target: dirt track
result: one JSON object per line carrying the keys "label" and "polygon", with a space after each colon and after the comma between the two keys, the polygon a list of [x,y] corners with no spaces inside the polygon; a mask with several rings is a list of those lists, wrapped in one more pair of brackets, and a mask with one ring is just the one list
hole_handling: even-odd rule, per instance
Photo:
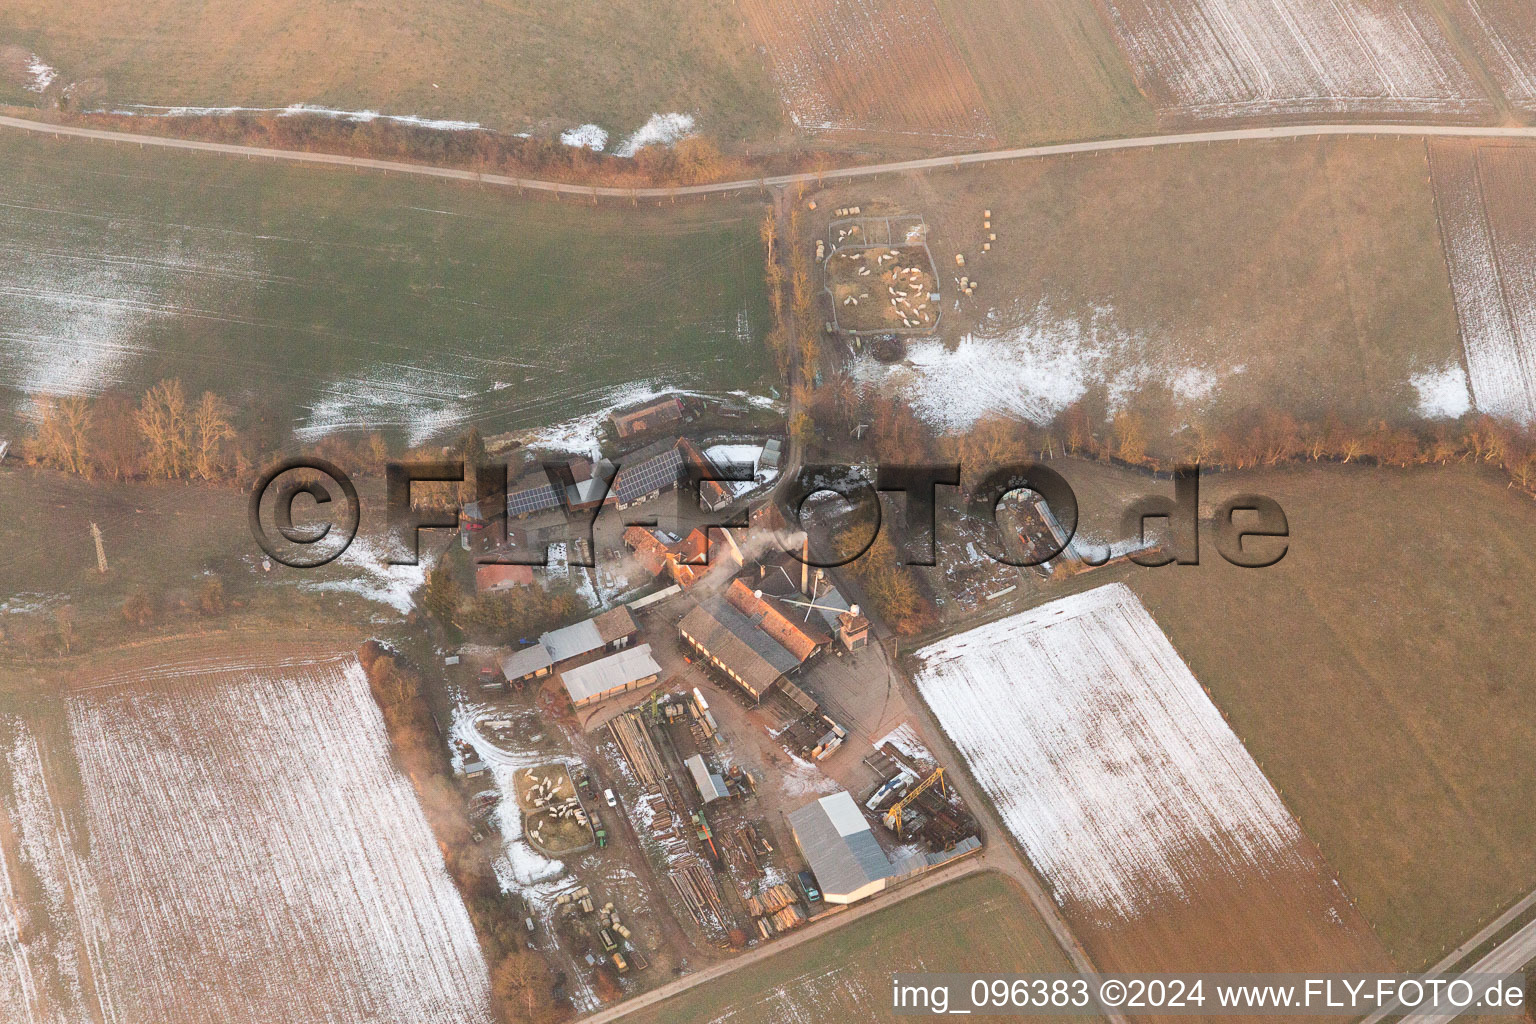
{"label": "dirt track", "polygon": [[1526,139],[1536,141],[1536,127],[1518,126],[1497,127],[1377,124],[1328,124],[1218,130],[1069,143],[978,152],[700,185],[632,188],[572,184],[395,161],[210,142],[51,124],[0,114],[0,126],[52,135],[294,162],[371,169],[518,188],[583,198],[660,199],[726,193],[886,174],[1055,156],[1195,144],[1334,136],[1375,136]]}

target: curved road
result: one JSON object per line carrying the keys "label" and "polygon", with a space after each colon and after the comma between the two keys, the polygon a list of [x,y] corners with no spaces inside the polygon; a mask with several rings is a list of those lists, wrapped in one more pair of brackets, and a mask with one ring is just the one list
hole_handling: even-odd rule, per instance
{"label": "curved road", "polygon": [[51,135],[314,164],[324,164],[451,179],[589,198],[669,198],[705,195],[904,172],[1054,156],[1194,144],[1336,136],[1444,137],[1536,140],[1536,126],[1493,127],[1385,124],[1327,124],[1214,130],[1014,148],[892,162],[699,185],[631,188],[581,185],[397,161],[202,141],[45,123],[23,118],[0,115],[0,126]]}

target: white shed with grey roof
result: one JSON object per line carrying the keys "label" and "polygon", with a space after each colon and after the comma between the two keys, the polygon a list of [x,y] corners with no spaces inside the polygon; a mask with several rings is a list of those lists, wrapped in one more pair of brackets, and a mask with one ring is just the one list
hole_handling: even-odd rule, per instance
{"label": "white shed with grey roof", "polygon": [[650,644],[643,644],[576,667],[562,670],[561,678],[575,706],[583,706],[626,691],[640,688],[656,681],[662,670],[652,656]]}
{"label": "white shed with grey roof", "polygon": [[710,773],[702,755],[695,754],[684,761],[689,771],[703,803],[707,804],[715,800],[730,796],[723,777],[719,773]]}
{"label": "white shed with grey roof", "polygon": [[892,876],[898,873],[880,845],[854,799],[847,791],[839,791],[789,813],[787,817],[798,846],[809,865],[824,899],[829,903],[850,904],[883,890]]}

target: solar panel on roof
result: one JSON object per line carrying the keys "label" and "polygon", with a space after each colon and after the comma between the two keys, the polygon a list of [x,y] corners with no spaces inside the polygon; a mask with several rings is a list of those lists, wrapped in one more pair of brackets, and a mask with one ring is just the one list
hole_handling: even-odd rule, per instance
{"label": "solar panel on roof", "polygon": [[682,456],[675,448],[635,466],[621,468],[616,486],[616,495],[618,502],[626,504],[653,491],[676,485],[682,470]]}
{"label": "solar panel on roof", "polygon": [[510,493],[508,499],[508,516],[520,516],[558,506],[560,502],[556,489],[550,484],[546,483]]}

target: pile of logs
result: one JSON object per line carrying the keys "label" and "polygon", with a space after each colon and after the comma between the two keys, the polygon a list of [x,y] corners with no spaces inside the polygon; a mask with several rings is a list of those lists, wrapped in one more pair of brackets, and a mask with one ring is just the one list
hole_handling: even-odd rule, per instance
{"label": "pile of logs", "polygon": [[680,865],[680,869],[669,875],[680,896],[701,929],[709,927],[711,921],[723,931],[727,930],[727,920],[713,875],[702,863],[691,861]]}
{"label": "pile of logs", "polygon": [[664,761],[656,748],[642,719],[635,712],[627,712],[610,721],[608,728],[620,750],[643,785],[648,789],[663,790],[668,776]]}
{"label": "pile of logs", "polygon": [[747,908],[750,915],[754,917],[771,916],[786,907],[799,902],[794,892],[788,885],[780,884],[765,889],[760,894],[747,897]]}
{"label": "pile of logs", "polygon": [[804,914],[798,904],[792,904],[770,915],[754,917],[753,921],[760,937],[767,939],[780,932],[788,931],[801,925],[805,920]]}

